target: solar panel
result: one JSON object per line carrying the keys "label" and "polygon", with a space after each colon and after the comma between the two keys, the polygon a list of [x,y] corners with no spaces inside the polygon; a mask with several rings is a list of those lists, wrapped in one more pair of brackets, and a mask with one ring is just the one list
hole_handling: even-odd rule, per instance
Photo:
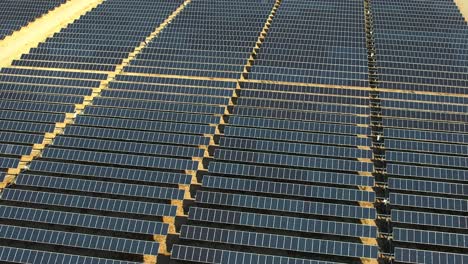
{"label": "solar panel", "polygon": [[201,241],[225,243],[229,244],[283,250],[321,254],[325,254],[352,257],[377,258],[377,247],[353,243],[316,239],[295,237],[291,236],[276,235],[252,232],[213,228],[182,225],[181,230],[181,238]]}
{"label": "solar panel", "polygon": [[313,112],[297,111],[283,110],[273,109],[259,108],[242,106],[238,106],[234,109],[233,113],[240,116],[248,116],[257,117],[272,118],[292,120],[316,121],[321,122],[325,122],[349,124],[366,124],[370,123],[369,117],[351,115],[339,114],[327,113]]}
{"label": "solar panel", "polygon": [[327,123],[321,123],[301,121],[283,120],[263,118],[259,118],[236,116],[232,116],[229,121],[231,125],[242,126],[248,126],[258,128],[263,128],[280,129],[296,131],[313,132],[324,132],[329,133],[329,132],[342,134],[361,135],[370,135],[370,128],[366,127],[361,127],[350,125],[331,124]]}
{"label": "solar panel", "polygon": [[168,231],[168,225],[163,223],[150,221],[116,217],[102,216],[58,211],[8,206],[0,205],[0,216],[3,219],[18,220],[39,223],[55,224],[69,226],[82,227],[103,230],[126,232],[131,233],[148,234],[152,235],[157,234],[162,235],[166,235]]}
{"label": "solar panel", "polygon": [[[354,105],[363,107],[367,108],[369,104],[369,100],[365,94],[363,97],[352,97],[329,95],[330,91],[328,90],[322,94],[308,93],[295,93],[287,91],[283,91],[279,92],[267,90],[260,90],[262,91],[251,89],[252,90],[246,89],[248,90],[241,89],[239,92],[239,100],[250,100],[247,98],[254,98],[265,99],[262,101],[273,103],[278,102],[293,101],[295,102],[288,102],[289,104],[294,103],[304,106],[310,103],[315,102],[330,103],[328,104],[323,104],[322,107],[330,106],[330,104],[343,105]],[[274,99],[272,100],[264,100],[266,99]],[[275,101],[280,100],[282,101]]]}
{"label": "solar panel", "polygon": [[468,255],[464,254],[452,253],[432,251],[416,249],[412,249],[402,248],[397,247],[395,250],[395,259],[402,262],[422,264],[430,262],[435,263],[468,263]]}
{"label": "solar panel", "polygon": [[[392,99],[415,101],[431,102],[438,103],[450,103],[442,105],[447,105],[460,104],[464,105],[468,104],[468,99],[465,97],[446,95],[423,94],[419,93],[406,93],[386,92],[382,92],[381,95],[383,98]],[[437,44],[431,41],[430,45],[435,45]],[[456,49],[457,51],[461,51],[461,49]]]}
{"label": "solar panel", "polygon": [[352,174],[307,170],[284,168],[262,166],[242,164],[237,164],[215,161],[209,163],[208,171],[214,173],[218,173],[241,176],[248,176],[262,178],[280,179],[289,181],[308,182],[326,183],[342,185],[361,186],[374,186],[374,181],[373,177],[363,176]]}
{"label": "solar panel", "polygon": [[398,223],[410,224],[419,225],[441,227],[453,228],[460,229],[464,229],[468,228],[468,217],[464,216],[441,214],[425,212],[418,212],[399,210],[395,209],[391,211],[391,218],[393,222]]}
{"label": "solar panel", "polygon": [[21,241],[25,241],[42,243],[55,245],[90,249],[129,253],[136,254],[140,254],[157,255],[159,248],[159,243],[130,239],[117,238],[113,237],[84,234],[69,232],[56,231],[34,228],[22,227],[7,225],[0,225],[0,237],[6,239]]}
{"label": "solar panel", "polygon": [[373,171],[373,164],[348,160],[343,160],[327,158],[321,158],[298,156],[279,154],[262,153],[252,152],[217,149],[215,152],[214,157],[221,160],[250,162],[255,161],[255,163],[266,164],[272,164],[297,167],[316,168],[320,168],[333,170],[352,171],[358,171],[369,172]]}
{"label": "solar panel", "polygon": [[19,162],[19,160],[14,158],[12,158],[0,157],[0,168],[16,168],[18,166]]}
{"label": "solar panel", "polygon": [[400,117],[404,117],[421,120],[432,120],[436,121],[439,120],[451,122],[467,122],[467,116],[463,113],[458,114],[454,113],[442,113],[431,111],[432,112],[422,111],[418,111],[410,109],[400,110],[402,109],[388,109],[384,108],[381,113],[387,116]]}
{"label": "solar panel", "polygon": [[44,137],[40,135],[37,135],[25,133],[5,132],[0,132],[0,141],[5,142],[15,143],[34,144],[39,144],[43,142]]}
{"label": "solar panel", "polygon": [[237,263],[241,262],[246,263],[254,263],[265,264],[269,263],[274,264],[293,264],[297,263],[310,264],[331,264],[336,262],[321,261],[295,258],[283,256],[268,255],[227,250],[223,250],[203,247],[179,245],[175,244],[172,249],[171,259],[186,261],[205,263]]}
{"label": "solar panel", "polygon": [[204,221],[225,224],[245,226],[259,228],[265,228],[277,230],[284,230],[309,233],[316,233],[355,237],[376,237],[377,228],[374,226],[370,226],[332,221],[327,221],[312,219],[293,217],[263,214],[232,211],[195,207],[191,207],[189,211],[188,218],[195,221]]}
{"label": "solar panel", "polygon": [[433,131],[454,132],[463,133],[468,130],[466,130],[466,124],[461,123],[441,122],[428,121],[412,120],[406,119],[388,118],[384,118],[383,121],[383,125],[388,127],[403,128],[417,129]]}
{"label": "solar panel", "polygon": [[202,191],[198,191],[196,195],[196,201],[200,203],[247,208],[252,208],[260,210],[268,210],[272,211],[296,213],[315,215],[323,215],[348,218],[361,219],[375,219],[376,215],[375,208],[371,208],[318,202],[312,202],[296,200],[280,198],[275,198],[259,196],[221,193]]}
{"label": "solar panel", "polygon": [[73,105],[67,104],[56,104],[32,102],[10,101],[4,100],[0,102],[0,109],[18,110],[25,111],[47,112],[56,113],[62,113],[73,112],[75,108]]}
{"label": "solar panel", "polygon": [[[415,109],[435,111],[446,112],[464,113],[468,111],[468,106],[464,105],[452,104],[438,104],[434,102],[420,101],[422,102],[408,101],[399,101],[390,99],[382,100],[382,106],[386,108],[409,109]],[[443,102],[440,99],[439,102]]]}
{"label": "solar panel", "polygon": [[456,169],[440,168],[417,166],[409,165],[391,164],[387,164],[387,170],[389,174],[402,175],[416,177],[420,178],[437,179],[443,179],[457,181],[468,181],[468,171],[461,169]]}
{"label": "solar panel", "polygon": [[389,189],[398,190],[409,191],[422,192],[426,192],[434,194],[444,194],[459,195],[464,196],[468,195],[468,185],[464,184],[439,182],[431,181],[413,180],[401,179],[390,178],[388,182],[389,186]]}
{"label": "solar panel", "polygon": [[74,150],[53,148],[49,148],[44,150],[42,157],[44,158],[66,160],[88,162],[92,162],[108,164],[118,164],[139,167],[160,168],[180,170],[195,170],[198,166],[198,162],[184,159],[166,158],[153,157],[149,156],[144,156],[124,154],[108,153],[92,151]]}
{"label": "solar panel", "polygon": [[243,137],[265,139],[289,141],[309,143],[314,143],[336,145],[361,146],[370,146],[371,143],[370,138],[365,138],[341,135],[329,134],[297,132],[293,131],[276,130],[272,129],[262,129],[243,127],[226,126],[224,130],[225,136],[236,137]]}
{"label": "solar panel", "polygon": [[16,76],[12,75],[0,74],[0,82],[5,83],[13,82],[28,83],[40,84],[57,85],[63,86],[80,87],[97,87],[100,85],[100,81],[88,80],[80,80],[60,78],[52,78],[50,77],[46,78],[42,78],[31,76]]}
{"label": "solar panel", "polygon": [[161,110],[181,112],[197,113],[216,114],[223,114],[225,109],[221,106],[211,105],[194,104],[174,102],[156,101],[136,100],[120,99],[106,98],[98,97],[93,100],[93,105],[100,106],[119,107],[123,108],[136,109]]}
{"label": "solar panel", "polygon": [[113,82],[108,85],[110,89],[142,91],[146,91],[166,93],[189,94],[195,94],[202,95],[213,96],[232,97],[232,89],[224,89],[216,87],[217,88],[199,87],[183,86],[167,85],[144,83],[123,82]]}
{"label": "solar panel", "polygon": [[264,181],[240,179],[234,179],[225,177],[207,176],[203,177],[202,185],[207,188],[234,190],[239,190],[243,192],[268,193],[279,195],[284,195],[300,197],[317,198],[350,201],[364,201],[371,202],[375,200],[375,196],[374,192],[362,191],[340,188],[307,185],[286,183],[279,183],[268,181]]}
{"label": "solar panel", "polygon": [[210,124],[218,124],[221,118],[211,115],[192,114],[184,113],[180,113],[160,112],[144,110],[134,110],[113,108],[109,108],[90,106],[85,109],[85,114],[90,115],[99,116],[103,116],[118,117],[135,119],[154,120],[168,121],[189,123]]}
{"label": "solar panel", "polygon": [[111,179],[126,180],[145,182],[165,183],[172,184],[189,184],[191,181],[191,176],[186,174],[178,173],[133,169],[112,167],[92,165],[77,164],[69,163],[55,162],[39,160],[34,160],[30,165],[29,169],[33,171],[55,173],[60,174],[75,175],[93,177],[106,179],[107,178]]}
{"label": "solar panel", "polygon": [[284,142],[261,140],[241,139],[225,137],[221,137],[219,143],[220,147],[231,148],[246,150],[253,150],[273,152],[281,152],[285,153],[324,156],[352,158],[371,158],[372,154],[370,151],[353,148],[349,148],[329,146],[325,146]]}
{"label": "solar panel", "polygon": [[100,193],[112,195],[117,195],[158,199],[167,199],[182,200],[184,196],[184,191],[179,189],[150,186],[132,184],[114,183],[110,183],[102,181],[85,180],[77,179],[28,174],[20,174],[16,179],[15,183],[18,185],[49,188],[52,189],[59,189],[75,191],[80,191],[88,193]]}
{"label": "solar panel", "polygon": [[177,207],[168,205],[162,204],[124,200],[101,198],[86,196],[63,194],[44,192],[19,190],[15,189],[5,189],[2,193],[1,198],[4,200],[48,205],[96,210],[125,213],[130,214],[137,214],[155,216],[175,216]]}
{"label": "solar panel", "polygon": [[457,167],[466,168],[468,165],[468,158],[464,157],[460,157],[440,155],[429,154],[415,153],[395,151],[386,151],[386,159],[390,161],[402,162],[409,163],[420,164],[437,165],[449,167]]}
{"label": "solar panel", "polygon": [[76,72],[58,71],[38,69],[13,68],[5,68],[0,69],[0,73],[9,74],[19,75],[36,76],[43,76],[56,77],[67,78],[82,79],[86,79],[105,80],[108,76],[105,74],[94,73],[80,72]]}
{"label": "solar panel", "polygon": [[215,129],[214,127],[207,125],[198,125],[179,123],[165,122],[149,121],[145,121],[128,119],[106,118],[102,117],[84,116],[77,116],[75,124],[80,125],[84,125],[96,127],[102,127],[115,128],[130,129],[148,131],[153,131],[170,132],[190,134],[213,134]]}
{"label": "solar panel", "polygon": [[88,88],[78,87],[61,87],[57,86],[37,85],[31,85],[19,83],[18,84],[14,83],[15,84],[0,84],[0,88],[5,91],[26,92],[47,94],[58,95],[75,95],[88,96],[92,95],[92,89]]}
{"label": "solar panel", "polygon": [[392,204],[402,206],[414,207],[452,211],[465,212],[468,208],[468,201],[465,199],[458,199],[437,197],[425,196],[409,194],[405,194],[391,193],[390,198]]}
{"label": "solar panel", "polygon": [[123,140],[121,141],[127,140],[156,143],[162,143],[186,145],[191,145],[195,146],[202,145],[207,145],[210,138],[196,135],[191,135],[170,133],[152,132],[146,131],[130,130],[105,128],[78,126],[70,125],[65,128],[64,134],[69,136],[90,137],[97,138]]}
{"label": "solar panel", "polygon": [[393,237],[395,241],[412,243],[419,244],[424,244],[455,247],[462,248],[467,248],[468,244],[467,235],[465,234],[452,233],[432,231],[419,230],[400,228],[393,228]]}
{"label": "solar panel", "polygon": [[117,260],[100,258],[78,255],[60,253],[44,251],[34,250],[12,247],[0,246],[0,260],[3,261],[18,263],[37,263],[41,262],[52,263],[77,263],[108,264],[136,264],[136,262],[122,261]]}
{"label": "solar panel", "polygon": [[266,108],[285,109],[297,110],[312,111],[321,112],[342,113],[355,114],[370,115],[370,109],[366,107],[345,106],[338,104],[326,104],[306,103],[298,101],[288,101],[284,100],[280,101],[260,99],[246,98],[239,97],[236,105],[247,106],[262,107]]}
{"label": "solar panel", "polygon": [[151,100],[170,101],[174,101],[190,103],[208,104],[217,105],[227,105],[229,99],[224,97],[216,97],[212,96],[208,97],[187,95],[171,94],[159,93],[139,92],[131,91],[109,90],[104,90],[101,94],[102,96],[116,98],[123,98],[138,99]]}
{"label": "solar panel", "polygon": [[[361,89],[344,89],[342,88],[336,89],[329,87],[325,87],[306,85],[308,86],[295,85],[277,84],[273,83],[241,82],[242,89],[241,93],[245,93],[246,91],[253,90],[281,91],[301,93],[310,94],[317,94],[328,95],[333,94],[343,96],[361,97],[368,98],[368,91]],[[300,41],[298,38],[294,41]],[[335,97],[333,98],[337,99],[340,97]],[[368,105],[363,103],[360,105]],[[285,38],[284,41],[288,41]],[[277,21],[274,22],[277,23]]]}
{"label": "solar panel", "polygon": [[105,140],[88,139],[80,138],[74,138],[60,136],[54,139],[54,146],[60,146],[70,148],[98,150],[133,153],[167,156],[184,157],[202,157],[204,153],[202,149],[191,147],[182,147],[176,146],[151,144],[128,142]]}
{"label": "solar panel", "polygon": [[438,153],[442,153],[452,155],[468,155],[468,146],[466,145],[445,144],[441,143],[417,142],[402,140],[385,140],[385,147],[389,149],[393,149],[415,151],[421,152]]}
{"label": "solar panel", "polygon": [[5,144],[0,144],[0,154],[7,155],[12,155],[16,156],[29,155],[31,152],[33,147],[21,145]]}
{"label": "solar panel", "polygon": [[44,123],[52,123],[63,122],[65,119],[65,115],[61,114],[40,113],[34,112],[25,112],[17,111],[5,110],[0,112],[0,119],[13,120],[19,120],[35,122]]}
{"label": "solar panel", "polygon": [[[156,221],[171,221],[181,209],[179,204],[171,205],[174,200],[182,201],[186,189],[178,185],[190,185],[192,177],[183,170],[196,170],[199,163],[191,158],[204,156],[205,150],[198,147],[209,144],[211,138],[204,134],[214,134],[216,128],[211,124],[218,124],[237,82],[203,81],[183,81],[179,78],[161,79],[159,84],[155,78],[123,77],[109,83],[104,81],[109,77],[106,71],[115,71],[142,42],[181,5],[184,1],[160,2],[137,0],[131,3],[119,0],[99,4],[47,39],[12,63],[13,67],[3,68],[0,72],[1,99],[0,130],[0,164],[2,169],[15,168],[20,162],[11,156],[30,155],[33,143],[37,154],[31,162],[24,159],[25,169],[1,192],[0,217],[12,226],[4,226],[2,242],[15,240],[15,248],[2,247],[0,261],[19,262],[87,263],[129,263],[143,255],[157,255],[159,251],[159,240],[167,235],[172,225]],[[88,257],[66,254],[75,249],[80,254],[85,251]],[[14,17],[10,10],[5,10],[1,17]],[[238,68],[243,69],[245,59],[241,58]],[[145,63],[157,63],[153,60],[140,60]],[[52,252],[42,251],[44,246]],[[173,62],[166,65],[177,65]]]}
{"label": "solar panel", "polygon": [[24,101],[45,102],[65,103],[72,104],[79,104],[83,103],[84,99],[82,96],[72,95],[64,95],[48,94],[28,92],[10,91],[0,91],[0,95],[2,99],[7,100],[20,100]]}

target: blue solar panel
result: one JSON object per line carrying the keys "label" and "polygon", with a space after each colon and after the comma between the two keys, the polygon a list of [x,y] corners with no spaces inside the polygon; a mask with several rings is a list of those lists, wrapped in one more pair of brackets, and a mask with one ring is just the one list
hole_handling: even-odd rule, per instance
{"label": "blue solar panel", "polygon": [[399,228],[393,228],[393,237],[395,241],[402,242],[412,243],[417,244],[423,244],[443,246],[448,246],[458,248],[468,248],[468,242],[467,237],[468,235],[464,234],[442,232],[419,230]]}
{"label": "blue solar panel", "polygon": [[268,210],[272,211],[296,213],[315,215],[321,215],[359,219],[376,219],[376,211],[374,208],[370,208],[337,204],[317,202],[312,202],[279,198],[274,198],[258,196],[221,193],[202,191],[198,191],[196,195],[196,201],[200,203],[247,208],[251,208],[261,210]]}
{"label": "blue solar panel", "polygon": [[297,252],[303,252],[319,254],[325,254],[352,257],[377,258],[377,247],[353,243],[317,239],[278,235],[223,229],[219,229],[184,225],[181,229],[181,238],[186,239],[190,239],[198,241],[217,242],[235,245],[239,245],[264,248],[268,248],[280,250],[287,250]]}
{"label": "blue solar panel", "polygon": [[451,253],[414,249],[401,248],[397,247],[395,250],[395,260],[407,263],[423,264],[426,263],[435,263],[439,264],[446,263],[468,263],[468,255],[466,254]]}
{"label": "blue solar panel", "polygon": [[464,216],[441,214],[426,212],[418,212],[399,210],[395,209],[391,211],[391,218],[393,222],[398,223],[410,224],[427,226],[442,227],[454,228],[459,229],[468,229],[468,217]]}
{"label": "blue solar panel", "polygon": [[168,183],[171,184],[189,184],[191,181],[191,176],[186,174],[178,173],[154,171],[112,167],[102,166],[67,163],[46,161],[38,160],[34,160],[30,165],[30,170],[35,171],[61,174],[85,176],[106,179],[130,180],[140,182]]}
{"label": "blue solar panel", "polygon": [[256,228],[266,228],[278,230],[286,230],[299,232],[312,233],[327,234],[343,236],[360,237],[376,237],[377,229],[375,226],[370,226],[332,221],[327,221],[312,219],[264,214],[241,212],[204,208],[193,207],[189,209],[188,219],[196,221],[203,221],[226,224],[255,227]]}
{"label": "blue solar panel", "polygon": [[466,212],[468,209],[468,201],[465,199],[458,199],[438,197],[426,196],[417,195],[409,194],[404,194],[390,193],[390,199],[392,204],[402,206],[414,207],[421,208],[436,209],[450,211]]}
{"label": "blue solar panel", "polygon": [[159,243],[155,242],[150,242],[138,240],[118,238],[106,236],[101,236],[59,231],[53,231],[42,229],[22,227],[7,225],[0,225],[0,237],[6,239],[21,241],[35,242],[55,245],[90,249],[139,254],[157,255],[159,248]]}
{"label": "blue solar panel", "polygon": [[5,189],[0,197],[5,200],[20,202],[24,202],[54,206],[58,206],[96,210],[134,214],[157,216],[175,216],[177,207],[164,204],[162,204],[113,199],[74,195],[22,190],[9,189]]}
{"label": "blue solar panel", "polygon": [[267,255],[263,254],[249,253],[236,251],[215,249],[195,246],[176,245],[175,244],[172,249],[171,259],[204,263],[225,263],[232,264],[241,262],[244,263],[273,264],[294,264],[298,263],[307,264],[333,264],[337,262],[321,261],[295,258],[284,256]]}
{"label": "blue solar panel", "polygon": [[264,181],[240,179],[234,179],[225,177],[205,176],[203,179],[202,185],[207,188],[231,190],[239,190],[243,192],[265,193],[269,193],[277,195],[284,195],[300,197],[316,198],[351,201],[359,201],[372,202],[375,200],[375,196],[374,192],[363,191],[340,188],[296,184],[288,183],[280,183],[268,181]]}
{"label": "blue solar panel", "polygon": [[218,173],[241,176],[248,176],[262,178],[268,178],[282,180],[302,182],[310,182],[325,183],[342,185],[361,186],[374,186],[374,179],[373,177],[342,173],[307,170],[285,168],[271,167],[242,164],[235,164],[217,161],[215,162],[210,162],[208,170],[213,173]]}
{"label": "blue solar panel", "polygon": [[92,151],[75,150],[52,148],[48,148],[43,153],[43,158],[88,162],[92,162],[108,164],[118,164],[130,166],[141,167],[160,168],[180,170],[193,170],[197,169],[198,165],[196,161],[186,160],[187,159],[164,158],[146,156],[142,156],[122,154],[108,153]]}
{"label": "blue solar panel", "polygon": [[100,258],[85,256],[43,251],[9,247],[4,246],[0,246],[0,260],[3,261],[15,263],[59,263],[64,264],[68,263],[93,264],[136,264],[137,262],[122,261],[110,259]]}
{"label": "blue solar panel", "polygon": [[56,224],[60,225],[82,227],[103,230],[115,231],[153,235],[156,234],[165,235],[168,231],[168,224],[143,220],[137,220],[133,219],[104,216],[100,216],[89,214],[84,214],[49,210],[18,207],[0,205],[0,218],[5,219],[28,221],[38,223]]}
{"label": "blue solar panel", "polygon": [[58,189],[84,192],[91,193],[101,193],[106,194],[148,198],[159,199],[167,199],[182,200],[184,196],[184,191],[179,189],[141,185],[121,183],[110,183],[102,181],[98,181],[67,178],[28,174],[20,174],[16,179],[16,184],[25,186],[42,187],[52,189]]}
{"label": "blue solar panel", "polygon": [[221,160],[250,162],[255,161],[255,163],[280,165],[297,167],[316,168],[345,171],[354,171],[373,172],[373,164],[364,162],[326,158],[320,158],[288,155],[241,151],[225,150],[219,149],[215,151],[214,157]]}

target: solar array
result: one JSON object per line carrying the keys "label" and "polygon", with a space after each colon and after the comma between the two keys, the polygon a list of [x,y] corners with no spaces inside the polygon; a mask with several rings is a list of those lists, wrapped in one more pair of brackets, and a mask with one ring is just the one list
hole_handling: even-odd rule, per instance
{"label": "solar array", "polygon": [[[376,218],[376,210],[371,206],[375,198],[375,192],[358,188],[373,186],[373,177],[359,175],[359,172],[372,172],[372,163],[359,161],[373,157],[371,151],[358,148],[371,145],[370,138],[356,136],[370,134],[370,129],[348,121],[326,118],[337,115],[330,110],[321,112],[307,109],[307,104],[300,104],[298,100],[292,100],[282,106],[270,107],[279,96],[298,95],[292,86],[243,83],[238,101],[219,141],[219,148],[214,151],[214,160],[209,163],[208,172],[201,177],[201,188],[196,192],[195,203],[190,209],[188,215],[189,223],[180,230],[183,243],[176,245],[172,253],[172,259],[206,262],[202,257],[207,250],[214,256],[223,250],[239,245],[244,250],[231,252],[238,258],[248,257],[264,263],[270,258],[281,257],[286,262],[314,259],[317,255],[329,255],[357,258],[377,258],[377,246],[361,244],[359,237],[377,238],[377,226],[360,223],[362,219],[372,220]],[[330,106],[326,99],[341,99],[346,90],[323,89],[312,87],[301,87],[310,90],[309,95],[316,95],[316,99],[310,102]],[[265,249],[275,249],[273,256],[261,257]],[[265,103],[244,105],[244,100],[260,100]],[[287,252],[294,252],[294,256],[301,256],[301,260],[289,259]],[[349,104],[350,108],[366,108],[366,104],[360,105]],[[307,115],[293,117],[298,110]],[[350,97],[359,101],[360,96]],[[292,116],[284,118],[281,113]],[[323,121],[313,117],[324,117]]]}
{"label": "solar array", "polygon": [[2,7],[2,11],[0,11],[0,40],[2,40],[6,37],[12,34],[16,31],[20,29],[36,19],[47,13],[57,7],[66,2],[68,0],[45,0],[35,1],[31,0],[21,1],[20,2],[12,0],[1,0],[0,4]]}
{"label": "solar array", "polygon": [[132,3],[121,1],[105,1],[82,17],[34,48],[28,54],[24,54],[21,59],[13,62],[15,66],[39,67],[95,71],[114,71],[117,65],[121,64],[123,59],[127,58],[128,54],[132,51],[160,24],[180,5],[183,1],[162,1],[156,8],[151,1],[139,1]]}
{"label": "solar array", "polygon": [[[158,35],[157,40],[152,42],[138,55],[124,71],[128,73],[139,73],[204,77],[238,79],[243,70],[245,65],[251,54],[257,40],[259,33],[262,29],[274,3],[274,0],[264,0],[253,3],[246,1],[235,2],[223,1],[194,1],[175,18],[167,28]],[[219,95],[219,93],[206,95]]]}
{"label": "solar array", "polygon": [[[221,135],[214,140],[219,145],[213,152],[213,159],[209,162],[206,172],[198,175],[199,186],[196,191],[194,204],[189,209],[187,223],[180,227],[180,240],[173,246],[171,260],[198,262],[225,262],[235,263],[241,259],[246,263],[267,263],[275,258],[288,263],[325,259],[327,255],[343,261],[350,261],[364,258],[377,259],[377,246],[362,243],[360,238],[377,238],[377,226],[365,223],[376,218],[376,212],[372,205],[376,194],[367,187],[374,186],[373,178],[368,173],[373,171],[370,136],[370,114],[367,91],[334,89],[309,86],[294,86],[241,82],[233,98],[235,105],[230,109],[227,124],[220,127]],[[269,51],[282,51],[286,54],[294,54],[295,48],[281,48],[281,14],[288,18],[297,6],[286,1],[281,6],[256,57],[249,80],[263,63],[262,56]],[[242,69],[240,65],[232,75],[206,75],[193,71],[195,75],[211,77],[239,78]],[[271,5],[263,9],[265,14],[258,24],[260,29],[271,9]],[[252,6],[243,5],[239,12],[251,13]],[[353,10],[363,12],[363,6],[357,4]],[[249,43],[245,51],[251,50],[253,45]],[[280,55],[276,54],[269,57],[278,59]],[[288,73],[285,77],[294,77]]]}
{"label": "solar array", "polygon": [[379,87],[383,88],[427,92],[466,94],[466,89],[468,85],[466,68],[468,59],[466,38],[468,33],[466,22],[453,1],[390,1],[377,0],[370,3],[374,19],[374,33],[379,80]]}
{"label": "solar array", "polygon": [[[2,248],[2,260],[15,262],[47,260],[51,263],[66,262],[121,263],[110,259],[135,260],[141,255],[156,256],[160,251],[159,237],[169,234],[169,224],[164,222],[164,218],[174,219],[178,207],[170,203],[184,199],[184,190],[179,186],[190,183],[190,176],[184,171],[197,169],[197,162],[190,159],[204,154],[197,146],[207,140],[202,134],[212,131],[208,124],[217,120],[208,116],[192,114],[183,117],[176,113],[150,112],[137,105],[125,107],[117,103],[149,103],[153,102],[124,99],[126,90],[112,87],[105,93],[99,94],[110,71],[114,71],[133,50],[183,2],[172,1],[131,1],[106,1],[14,62],[13,67],[1,69],[0,80],[1,84],[1,165],[4,169],[16,167],[35,151],[40,151],[40,157],[34,158],[14,180],[13,184],[3,190],[0,202],[1,236],[2,246],[19,245],[18,248]],[[200,124],[169,123],[182,118],[188,122],[202,117]],[[94,97],[100,94],[99,99],[89,105]],[[75,252],[88,252],[83,256],[77,256]],[[50,144],[44,149],[40,150],[42,144]]]}
{"label": "solar array", "polygon": [[335,85],[362,86],[369,87],[368,74],[368,58],[366,44],[364,9],[363,2],[358,0],[346,1],[334,0],[330,1],[314,0],[282,0],[281,7],[276,14],[260,51],[257,55],[249,79],[306,83],[313,83]]}
{"label": "solar array", "polygon": [[468,263],[467,246],[466,242],[468,229],[468,167],[467,114],[468,101],[465,97],[467,85],[466,66],[468,62],[468,47],[465,40],[468,35],[468,27],[453,1],[405,1],[372,1],[371,6],[374,19],[375,41],[379,84],[380,88],[438,93],[440,94],[426,94],[381,92],[383,122],[387,167],[391,224],[395,261],[409,263]]}
{"label": "solar array", "polygon": [[[467,25],[452,0],[374,0],[370,1],[272,0],[252,1],[202,0],[106,0],[0,71],[0,233],[0,261],[22,263],[259,263],[298,264],[364,263],[468,263],[468,154],[466,78]],[[47,12],[39,5],[28,9],[29,15]],[[10,7],[7,18],[19,18]]]}

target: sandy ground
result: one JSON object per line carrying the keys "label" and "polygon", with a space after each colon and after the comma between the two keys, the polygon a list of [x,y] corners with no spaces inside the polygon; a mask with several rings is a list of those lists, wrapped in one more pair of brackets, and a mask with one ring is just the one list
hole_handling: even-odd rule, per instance
{"label": "sandy ground", "polygon": [[71,0],[66,3],[44,15],[28,25],[10,35],[0,42],[0,68],[10,66],[14,59],[19,59],[22,54],[28,53],[30,49],[37,46],[41,42],[81,16],[83,14],[100,4],[104,0]]}
{"label": "sandy ground", "polygon": [[468,0],[454,0],[461,12],[464,17],[466,22],[468,23]]}

